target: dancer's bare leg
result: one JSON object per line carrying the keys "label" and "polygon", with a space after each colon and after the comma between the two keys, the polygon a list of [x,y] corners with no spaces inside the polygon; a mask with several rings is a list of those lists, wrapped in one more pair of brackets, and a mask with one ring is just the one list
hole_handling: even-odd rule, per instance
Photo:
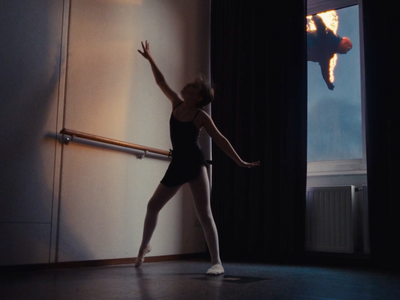
{"label": "dancer's bare leg", "polygon": [[205,167],[202,167],[200,175],[194,180],[190,182],[190,185],[194,200],[194,203],[197,215],[202,226],[210,253],[212,266],[207,272],[207,274],[216,275],[223,274],[224,270],[221,263],[219,252],[219,247],[218,234],[216,226],[213,217],[211,209],[210,198],[210,189],[208,175]]}
{"label": "dancer's bare leg", "polygon": [[151,251],[150,241],[157,224],[158,215],[160,211],[169,200],[174,196],[181,186],[173,187],[168,187],[160,183],[153,195],[149,201],[147,206],[147,210],[144,225],[142,241],[137,258],[135,263],[135,267],[139,267],[143,262],[146,254]]}

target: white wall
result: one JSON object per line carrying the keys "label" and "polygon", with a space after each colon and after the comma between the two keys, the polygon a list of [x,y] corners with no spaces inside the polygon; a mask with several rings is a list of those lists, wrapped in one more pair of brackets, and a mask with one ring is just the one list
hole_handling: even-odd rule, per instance
{"label": "white wall", "polygon": [[[167,150],[170,148],[168,121],[172,107],[155,85],[149,65],[137,51],[142,40],[149,40],[154,57],[172,87],[177,90],[199,73],[209,74],[209,0],[101,0],[37,1],[16,1],[1,10],[2,31],[6,32],[7,46],[4,51],[10,62],[1,71],[1,91],[6,100],[1,103],[1,124],[11,130],[6,133],[2,132],[1,163],[0,234],[7,242],[0,246],[0,264],[40,263],[132,257],[136,256],[140,241],[146,205],[168,166],[168,160],[150,158],[138,159],[131,153],[97,146],[92,143],[73,142],[63,146],[53,137],[62,127]],[[186,186],[163,210],[154,236],[152,256],[202,252],[206,250],[201,228],[197,224],[189,190]],[[17,20],[23,23],[17,26]]]}

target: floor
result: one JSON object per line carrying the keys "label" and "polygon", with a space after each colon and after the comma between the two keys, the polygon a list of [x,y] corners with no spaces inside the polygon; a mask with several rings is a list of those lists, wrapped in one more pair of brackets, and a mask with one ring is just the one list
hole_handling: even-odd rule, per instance
{"label": "floor", "polygon": [[219,299],[350,299],[354,300],[373,299],[400,299],[400,274],[385,272],[362,268],[339,268],[325,267],[228,263],[224,264],[226,275],[211,277],[204,275],[205,270],[210,266],[207,262],[200,260],[178,261],[147,263],[143,264],[141,268],[137,269],[132,265],[123,265],[103,267],[16,272],[0,277],[0,299],[5,300],[36,299],[44,300],[81,299],[89,300],[94,299],[172,299],[176,300]]}

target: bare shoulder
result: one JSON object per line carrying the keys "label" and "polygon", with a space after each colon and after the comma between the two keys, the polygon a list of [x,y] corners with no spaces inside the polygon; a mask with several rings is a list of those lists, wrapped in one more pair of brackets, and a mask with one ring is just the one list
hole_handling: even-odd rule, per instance
{"label": "bare shoulder", "polygon": [[178,97],[177,98],[171,99],[172,109],[173,111],[179,104],[183,103],[183,100]]}
{"label": "bare shoulder", "polygon": [[201,121],[202,126],[204,126],[208,123],[213,122],[211,117],[208,113],[201,109],[199,112],[198,117],[199,121]]}
{"label": "bare shoulder", "polygon": [[222,135],[221,134],[214,123],[214,122],[209,114],[202,110],[201,110],[199,114],[198,115],[197,122],[199,122],[194,124],[199,128],[204,128],[209,135],[214,139],[215,139]]}
{"label": "bare shoulder", "polygon": [[164,94],[171,102],[173,107],[183,100],[184,99],[181,99],[180,95],[170,88],[166,82],[165,80],[158,83],[157,83],[160,88]]}
{"label": "bare shoulder", "polygon": [[194,125],[200,130],[203,128],[207,129],[207,124],[209,124],[211,120],[211,117],[204,111],[205,110],[199,109],[193,121]]}

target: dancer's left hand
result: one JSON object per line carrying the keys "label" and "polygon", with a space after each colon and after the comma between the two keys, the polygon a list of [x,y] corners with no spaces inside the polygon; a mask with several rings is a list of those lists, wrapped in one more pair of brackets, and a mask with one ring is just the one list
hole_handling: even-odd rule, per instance
{"label": "dancer's left hand", "polygon": [[240,167],[248,168],[252,168],[260,166],[260,161],[254,162],[249,162],[241,161],[239,164]]}

